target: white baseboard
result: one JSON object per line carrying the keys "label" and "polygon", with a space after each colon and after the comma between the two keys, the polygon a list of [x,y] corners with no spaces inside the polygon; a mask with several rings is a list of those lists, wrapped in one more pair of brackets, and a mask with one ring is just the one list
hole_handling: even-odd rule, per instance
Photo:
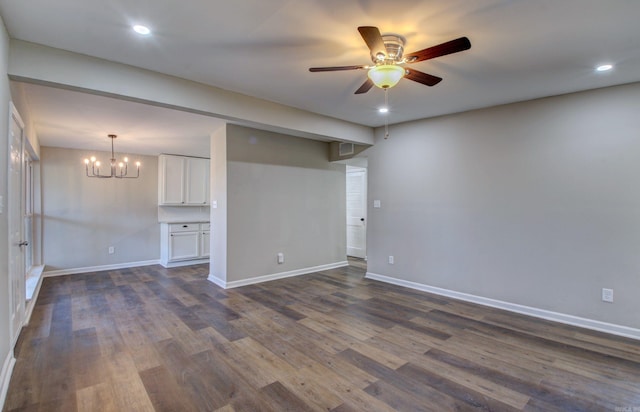
{"label": "white baseboard", "polygon": [[208,275],[208,280],[217,285],[225,289],[233,288],[280,279],[307,274],[327,270],[348,266],[348,261],[342,261],[323,265],[310,267],[284,272],[260,276],[236,281],[227,282],[216,277],[212,274]]}
{"label": "white baseboard", "polygon": [[168,262],[164,262],[160,261],[161,265],[166,268],[170,268],[188,266],[201,264],[210,263],[210,258],[204,259],[188,260],[182,261]]}
{"label": "white baseboard", "polygon": [[77,274],[110,270],[122,269],[136,267],[155,265],[160,263],[160,260],[149,260],[147,261],[129,262],[116,264],[96,266],[76,268],[49,271],[45,270],[43,273],[43,277],[48,277],[61,276],[73,274]]}
{"label": "white baseboard", "polygon": [[211,282],[224,289],[226,289],[226,281],[220,279],[211,274],[209,274],[207,280]]}
{"label": "white baseboard", "polygon": [[4,361],[2,369],[0,373],[0,409],[4,409],[4,406],[9,387],[9,385],[13,370],[16,360],[13,355],[13,349],[12,347]]}
{"label": "white baseboard", "polygon": [[39,278],[35,288],[31,297],[26,303],[24,323],[23,327],[29,324],[35,306],[43,281],[44,275],[39,277]]}
{"label": "white baseboard", "polygon": [[562,313],[545,310],[469,294],[431,286],[415,282],[408,281],[368,272],[365,274],[365,278],[405,287],[452,298],[487,306],[527,315],[534,317],[589,329],[612,334],[640,340],[640,329],[609,323]]}

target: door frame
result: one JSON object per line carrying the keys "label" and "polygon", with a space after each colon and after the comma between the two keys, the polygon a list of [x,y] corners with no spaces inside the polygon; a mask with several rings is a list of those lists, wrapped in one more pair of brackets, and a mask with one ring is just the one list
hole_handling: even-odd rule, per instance
{"label": "door frame", "polygon": [[[363,173],[364,177],[363,182],[363,216],[364,221],[363,222],[362,228],[364,232],[363,243],[363,247],[362,249],[364,253],[363,259],[366,260],[367,258],[367,217],[368,212],[367,208],[368,204],[368,169],[367,167],[352,165],[347,164],[346,177],[348,181],[349,173]],[[349,251],[349,243],[347,239],[347,256],[353,256],[348,253]],[[349,228],[347,222],[347,237]],[[348,220],[348,214],[347,217]]]}

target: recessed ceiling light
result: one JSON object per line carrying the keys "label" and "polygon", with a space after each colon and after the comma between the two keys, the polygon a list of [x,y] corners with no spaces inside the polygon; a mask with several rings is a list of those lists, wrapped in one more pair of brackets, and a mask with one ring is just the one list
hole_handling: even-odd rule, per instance
{"label": "recessed ceiling light", "polygon": [[133,28],[133,30],[139,34],[144,35],[149,35],[151,32],[151,30],[147,27],[143,25],[134,25]]}
{"label": "recessed ceiling light", "polygon": [[382,107],[378,109],[379,113],[388,113],[389,109],[386,107]]}
{"label": "recessed ceiling light", "polygon": [[610,70],[614,67],[613,66],[612,64],[603,64],[596,67],[596,71],[601,72],[605,72]]}

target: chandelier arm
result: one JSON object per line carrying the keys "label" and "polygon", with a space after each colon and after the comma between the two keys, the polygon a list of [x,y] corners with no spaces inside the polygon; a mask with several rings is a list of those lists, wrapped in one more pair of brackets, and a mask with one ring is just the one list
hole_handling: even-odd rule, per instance
{"label": "chandelier arm", "polygon": [[137,172],[136,176],[128,176],[128,160],[125,156],[125,161],[118,164],[115,155],[114,139],[118,136],[114,134],[109,134],[108,136],[111,140],[111,145],[110,172],[109,174],[101,174],[99,168],[100,162],[96,161],[94,156],[91,157],[91,172],[88,167],[90,160],[85,158],[85,173],[87,177],[98,178],[138,178],[140,175],[140,162],[136,162]]}

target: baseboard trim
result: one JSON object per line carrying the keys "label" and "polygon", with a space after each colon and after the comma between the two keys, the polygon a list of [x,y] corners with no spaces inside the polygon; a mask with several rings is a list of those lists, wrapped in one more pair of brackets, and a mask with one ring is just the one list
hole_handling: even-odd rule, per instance
{"label": "baseboard trim", "polygon": [[12,375],[16,360],[13,355],[13,349],[12,347],[5,359],[2,369],[0,373],[0,409],[4,410],[4,406],[9,387],[10,380]]}
{"label": "baseboard trim", "polygon": [[431,286],[415,282],[408,281],[368,272],[367,271],[365,278],[405,287],[465,301],[509,311],[534,317],[561,323],[630,338],[640,340],[640,329],[619,325],[552,311],[507,302]]}
{"label": "baseboard trim", "polygon": [[29,324],[36,302],[37,301],[42,284],[44,276],[44,274],[39,277],[39,278],[35,288],[30,299],[27,301],[25,309],[25,318],[23,327]]}
{"label": "baseboard trim", "polygon": [[201,264],[210,263],[210,258],[205,258],[207,259],[186,260],[182,261],[168,262],[160,262],[161,265],[166,268],[170,268],[188,266]]}
{"label": "baseboard trim", "polygon": [[218,278],[211,274],[209,274],[207,280],[211,282],[224,289],[226,289],[226,282],[223,280]]}
{"label": "baseboard trim", "polygon": [[96,266],[76,268],[49,271],[45,270],[43,273],[43,277],[51,277],[85,273],[130,268],[135,267],[148,266],[153,265],[160,264],[160,260],[149,260],[147,261],[129,262],[116,264]]}
{"label": "baseboard trim", "polygon": [[311,267],[303,268],[290,271],[260,276],[236,281],[228,282],[222,280],[216,277],[212,274],[209,273],[208,280],[217,285],[225,289],[234,288],[244,286],[291,277],[327,270],[348,266],[348,261],[342,261],[333,263]]}

